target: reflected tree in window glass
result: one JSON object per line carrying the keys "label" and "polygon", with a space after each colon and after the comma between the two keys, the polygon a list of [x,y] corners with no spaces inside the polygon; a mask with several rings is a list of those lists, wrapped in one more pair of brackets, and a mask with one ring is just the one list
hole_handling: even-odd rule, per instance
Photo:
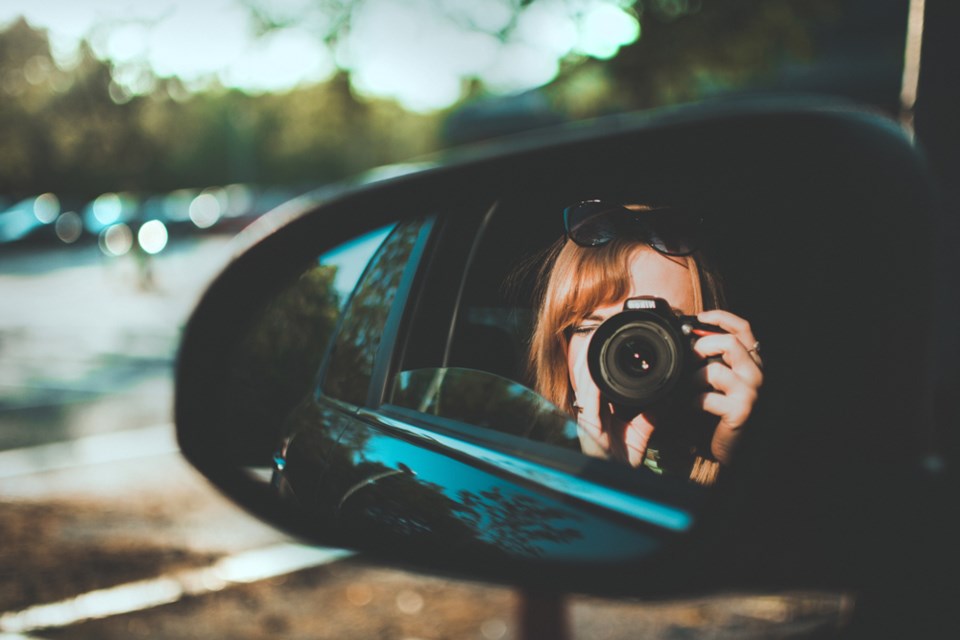
{"label": "reflected tree in window glass", "polygon": [[384,242],[368,267],[346,308],[340,329],[331,350],[329,363],[322,386],[324,394],[359,406],[365,402],[377,352],[396,294],[424,221],[418,220],[399,225]]}
{"label": "reflected tree in window glass", "polygon": [[258,436],[226,442],[225,446],[234,448],[240,462],[259,464],[265,461],[249,459],[245,452],[270,452],[277,441],[285,417],[310,389],[338,318],[340,303],[333,286],[336,270],[335,266],[314,264],[272,298],[251,323],[234,354],[228,373],[223,411],[226,424],[234,425],[235,432]]}
{"label": "reflected tree in window glass", "polygon": [[234,448],[238,463],[261,464],[269,461],[255,459],[248,452],[273,450],[286,418],[302,398],[309,395],[347,297],[359,279],[363,268],[393,227],[387,226],[338,246],[305,264],[300,275],[280,288],[251,321],[238,346],[228,370],[227,395],[222,401],[225,420],[238,433],[256,434],[253,438],[237,439],[225,442],[225,446]]}

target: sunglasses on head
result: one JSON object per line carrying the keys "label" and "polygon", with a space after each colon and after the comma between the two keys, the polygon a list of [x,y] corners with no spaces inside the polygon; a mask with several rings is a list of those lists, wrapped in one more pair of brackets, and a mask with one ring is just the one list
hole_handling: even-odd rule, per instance
{"label": "sunglasses on head", "polygon": [[627,238],[641,240],[662,254],[672,256],[685,256],[694,253],[698,247],[699,230],[702,220],[699,216],[682,209],[664,207],[631,209],[624,205],[595,200],[586,200],[567,207],[563,211],[564,227],[568,238],[581,247],[600,247],[617,238]]}

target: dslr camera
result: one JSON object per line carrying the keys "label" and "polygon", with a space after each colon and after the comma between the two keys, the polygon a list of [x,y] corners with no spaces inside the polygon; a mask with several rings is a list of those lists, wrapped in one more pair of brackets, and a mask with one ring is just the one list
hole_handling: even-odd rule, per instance
{"label": "dslr camera", "polygon": [[589,344],[587,354],[589,370],[602,395],[617,406],[622,406],[640,413],[648,410],[675,392],[690,387],[690,378],[693,371],[703,364],[692,350],[693,345],[700,336],[725,333],[720,327],[698,322],[695,316],[676,315],[666,300],[652,296],[629,298],[624,304],[623,311],[609,318],[596,329]]}

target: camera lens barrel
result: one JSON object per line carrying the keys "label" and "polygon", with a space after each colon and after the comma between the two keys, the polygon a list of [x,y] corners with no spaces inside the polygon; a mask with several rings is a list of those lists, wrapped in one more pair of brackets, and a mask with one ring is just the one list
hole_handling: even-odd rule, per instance
{"label": "camera lens barrel", "polygon": [[659,312],[642,310],[628,310],[611,317],[595,331],[588,348],[588,363],[590,371],[603,396],[616,404],[643,410],[658,402],[671,392],[685,372],[689,349],[677,323]]}

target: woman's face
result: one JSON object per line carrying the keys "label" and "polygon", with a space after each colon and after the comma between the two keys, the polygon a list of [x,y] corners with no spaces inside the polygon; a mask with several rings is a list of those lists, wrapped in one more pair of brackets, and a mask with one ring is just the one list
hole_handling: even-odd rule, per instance
{"label": "woman's face", "polygon": [[[692,277],[687,268],[687,261],[683,258],[665,256],[645,245],[641,245],[630,257],[628,265],[631,285],[628,297],[649,295],[666,299],[674,310],[687,315],[695,315],[696,299]],[[568,370],[576,392],[575,377],[573,373],[578,363],[584,362],[586,349],[594,330],[606,319],[622,310],[626,298],[607,306],[597,308],[574,328],[571,336],[567,354]]]}

